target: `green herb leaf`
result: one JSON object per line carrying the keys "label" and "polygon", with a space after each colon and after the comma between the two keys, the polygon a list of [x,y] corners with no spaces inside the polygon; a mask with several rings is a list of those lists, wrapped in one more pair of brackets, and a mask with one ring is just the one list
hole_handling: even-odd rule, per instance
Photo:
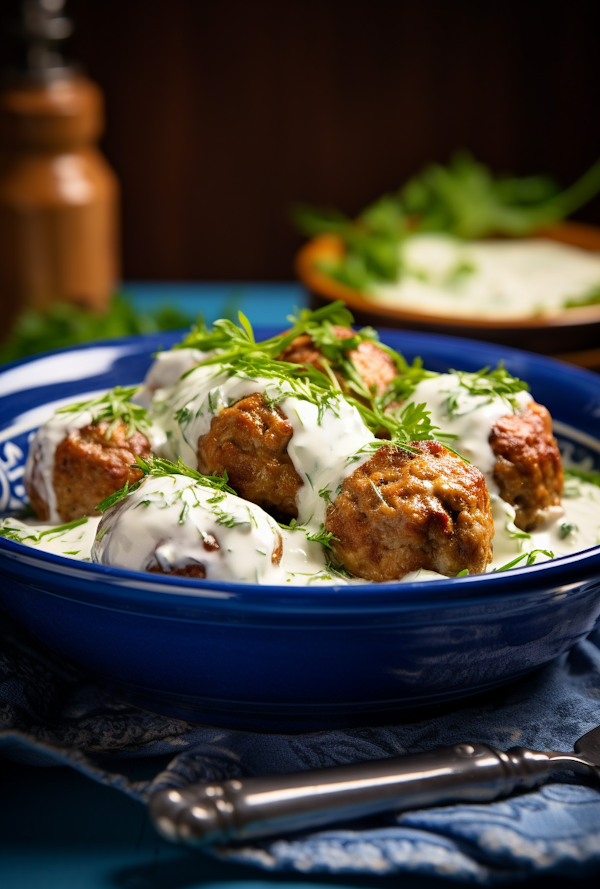
{"label": "green herb leaf", "polygon": [[[443,232],[464,239],[479,239],[494,235],[522,237],[565,218],[586,203],[600,191],[600,160],[574,184],[561,193],[554,181],[544,176],[513,177],[493,175],[490,169],[466,152],[458,152],[446,165],[430,164],[403,186],[398,193],[384,196],[368,207],[354,221],[337,210],[315,208],[307,205],[298,205],[291,215],[297,228],[308,237],[327,233],[337,236],[344,246],[344,254],[339,260],[320,263],[322,271],[345,285],[368,295],[381,283],[398,281],[403,271],[401,249],[402,241],[416,231]],[[470,270],[463,266],[455,271],[459,277]]]}
{"label": "green herb leaf", "polygon": [[[546,555],[550,559],[555,559],[555,554],[551,551],[540,549],[536,549],[522,554],[506,564],[500,567],[492,569],[495,572],[500,572],[508,570],[518,566],[523,567],[532,566],[535,562],[538,554]],[[520,565],[521,561],[525,564]]]}
{"label": "green herb leaf", "polygon": [[563,304],[565,308],[590,306],[600,304],[600,285],[597,286],[584,295],[579,297],[572,297],[566,300]]}
{"label": "green herb leaf", "polygon": [[[514,395],[522,391],[530,391],[527,383],[515,377],[508,372],[501,361],[493,371],[486,367],[476,373],[470,373],[454,370],[448,371],[458,377],[460,387],[468,391],[470,395],[487,399],[487,404],[496,398],[502,398],[515,413],[520,407]],[[450,394],[447,403],[447,410],[450,417],[457,415],[458,409],[458,399],[456,395]]]}
{"label": "green herb leaf", "polygon": [[600,487],[600,472],[596,470],[584,470],[572,467],[565,467],[564,470],[565,479],[584,481]]}
{"label": "green herb leaf", "polygon": [[167,304],[151,314],[140,311],[126,295],[114,294],[107,312],[99,314],[70,303],[55,303],[46,311],[27,310],[17,320],[9,340],[0,347],[0,363],[11,361],[37,353],[95,340],[190,327],[191,317]]}
{"label": "green herb leaf", "polygon": [[205,475],[184,464],[180,457],[177,463],[153,455],[145,460],[136,456],[136,466],[147,476],[161,477],[179,475],[189,477],[202,486],[212,488],[218,495],[227,493],[236,495],[235,490],[228,485],[228,476],[225,470],[222,475]]}
{"label": "green herb leaf", "polygon": [[96,506],[97,511],[103,513],[110,508],[125,499],[125,498],[139,487],[140,481],[135,482],[130,486],[128,480],[123,487],[106,498]]}
{"label": "green herb leaf", "polygon": [[559,533],[560,539],[566,539],[570,534],[579,530],[578,526],[574,523],[570,522],[563,522],[560,527]]}
{"label": "green herb leaf", "polygon": [[109,421],[109,426],[104,437],[109,438],[117,424],[121,422],[127,426],[126,438],[130,438],[136,430],[145,434],[149,429],[148,415],[146,409],[129,401],[138,387],[123,388],[118,386],[105,394],[94,399],[75,403],[59,408],[56,412],[57,414],[91,412],[93,419],[93,424],[97,425],[103,421]]}

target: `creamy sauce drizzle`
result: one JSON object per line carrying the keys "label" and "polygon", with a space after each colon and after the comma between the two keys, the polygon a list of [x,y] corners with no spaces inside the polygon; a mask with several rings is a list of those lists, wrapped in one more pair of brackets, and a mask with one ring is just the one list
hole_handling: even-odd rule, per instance
{"label": "creamy sauce drizzle", "polygon": [[[149,402],[153,448],[159,455],[197,468],[197,439],[209,431],[212,419],[224,408],[257,391],[276,402],[294,429],[287,451],[303,483],[297,499],[299,528],[292,531],[281,527],[258,506],[233,495],[207,488],[184,476],[149,477],[117,507],[105,514],[96,537],[99,518],[54,534],[47,531],[58,523],[51,484],[55,448],[72,429],[78,429],[92,421],[91,413],[58,414],[37,431],[26,469],[43,488],[54,513],[50,523],[44,524],[5,519],[0,526],[26,545],[72,558],[144,572],[156,560],[165,572],[201,561],[208,580],[228,580],[267,584],[353,584],[365,581],[340,575],[329,567],[326,548],[308,539],[306,534],[319,532],[326,510],[325,489],[333,499],[343,480],[373,455],[368,445],[375,440],[354,408],[338,395],[323,407],[299,397],[290,381],[230,376],[217,366],[194,366],[206,356],[195,350],[175,350],[158,356],[135,400]],[[500,397],[475,396],[464,388],[456,374],[442,374],[419,383],[410,399],[417,404],[426,403],[434,424],[458,437],[451,444],[483,472],[490,492],[495,528],[494,555],[490,571],[534,550],[548,550],[557,557],[600,544],[600,487],[584,482],[568,483],[563,503],[565,515],[553,514],[552,519],[529,535],[514,526],[515,510],[500,498],[493,477],[494,456],[489,445],[490,429],[499,418],[513,412],[513,406]],[[443,576],[423,570],[407,574],[401,582],[422,581]],[[521,410],[532,400],[527,392],[512,396]],[[273,564],[272,555],[282,541],[282,559]],[[550,558],[540,552],[534,561]]]}
{"label": "creamy sauce drizzle", "polygon": [[[281,585],[334,584],[339,585],[365,583],[359,578],[346,578],[327,568],[327,556],[322,546],[307,539],[302,528],[292,532],[281,528],[259,507],[232,495],[215,505],[241,522],[233,528],[218,523],[213,504],[205,504],[211,493],[184,477],[150,478],[124,502],[126,507],[114,511],[114,525],[94,544],[100,519],[95,518],[67,531],[36,538],[39,533],[54,527],[51,523],[25,522],[10,518],[2,520],[0,527],[16,531],[25,545],[78,560],[94,561],[132,570],[146,570],[156,545],[162,546],[160,557],[165,568],[201,561],[205,564],[207,580],[232,580]],[[514,527],[514,509],[495,495],[491,495],[495,528],[493,560],[487,571],[504,566],[517,557],[535,550],[548,550],[558,557],[600,545],[600,487],[583,481],[567,485],[564,501],[565,515],[527,535]],[[406,575],[400,582],[424,581],[444,577],[432,571],[421,570]],[[273,565],[270,556],[278,532],[282,539],[282,557],[279,565]],[[221,549],[215,553],[205,551],[203,542],[205,534],[213,534]],[[178,523],[186,499],[190,505],[186,522]],[[539,552],[536,563],[549,558]],[[181,500],[178,491],[190,491]]]}
{"label": "creamy sauce drizzle", "polygon": [[333,397],[325,407],[321,407],[294,394],[294,386],[287,381],[227,375],[211,365],[196,368],[173,388],[157,390],[152,408],[155,421],[164,427],[166,438],[159,454],[175,461],[180,457],[186,465],[197,468],[197,445],[199,438],[209,432],[212,419],[228,406],[254,393],[259,393],[276,402],[294,430],[288,446],[288,454],[303,483],[297,501],[299,523],[318,529],[325,516],[326,502],[319,492],[327,487],[333,494],[343,480],[373,454],[365,453],[355,459],[358,452],[375,438],[365,426],[357,410],[341,396]]}
{"label": "creamy sauce drizzle", "polygon": [[402,247],[403,273],[398,282],[378,286],[372,293],[373,300],[386,305],[418,313],[494,318],[525,317],[540,314],[552,314],[562,310],[567,299],[582,298],[600,287],[600,254],[544,239],[462,241],[447,234],[417,234],[406,239]]}
{"label": "creamy sauce drizzle", "polygon": [[[473,464],[484,474],[490,495],[498,492],[493,477],[495,458],[489,442],[489,437],[493,426],[500,418],[514,413],[513,406],[503,398],[474,395],[460,385],[460,378],[455,374],[440,374],[439,376],[421,381],[409,399],[417,404],[425,402],[431,415],[431,421],[445,433],[456,435],[456,439],[450,442],[451,446]],[[527,391],[517,392],[513,397],[519,408],[523,409],[533,399]],[[449,407],[449,400],[452,396],[455,406],[452,411]]]}
{"label": "creamy sauce drizzle", "polygon": [[[56,449],[69,435],[92,423],[94,419],[93,412],[87,411],[57,413],[39,428],[32,440],[24,471],[25,484],[34,488],[42,499],[47,503],[49,512],[49,521],[57,524],[61,522],[57,509],[53,483]],[[145,433],[153,450],[159,450],[165,438],[163,429],[152,421]]]}

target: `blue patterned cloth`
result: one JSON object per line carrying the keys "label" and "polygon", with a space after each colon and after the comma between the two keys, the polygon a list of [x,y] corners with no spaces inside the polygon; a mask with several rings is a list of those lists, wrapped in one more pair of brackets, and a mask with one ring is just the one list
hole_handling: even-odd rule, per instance
{"label": "blue patterned cloth", "polygon": [[[197,726],[140,711],[118,700],[32,640],[6,618],[0,617],[0,754],[15,761],[41,766],[65,764],[144,803],[159,788],[242,776],[281,773],[426,750],[462,741],[487,742],[504,749],[518,744],[538,749],[572,750],[575,740],[600,722],[600,630],[549,666],[477,702],[466,701],[450,712],[436,711],[431,718],[401,725],[322,732],[299,736],[254,734]],[[276,872],[384,875],[410,873],[488,884],[548,874],[576,877],[600,873],[600,790],[567,775],[540,789],[486,805],[462,804],[381,816],[360,822],[214,851],[223,858]]]}

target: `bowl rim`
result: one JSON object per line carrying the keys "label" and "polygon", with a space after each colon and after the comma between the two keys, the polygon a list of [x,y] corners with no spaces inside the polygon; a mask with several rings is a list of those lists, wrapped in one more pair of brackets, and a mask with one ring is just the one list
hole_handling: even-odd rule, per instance
{"label": "bowl rim", "polygon": [[[328,301],[343,300],[349,307],[357,312],[368,313],[395,322],[410,322],[433,325],[444,325],[449,328],[488,331],[538,330],[586,325],[592,323],[600,323],[600,305],[573,307],[537,315],[524,316],[504,316],[499,319],[435,313],[415,312],[374,301],[365,294],[331,277],[318,267],[318,263],[324,259],[337,259],[343,255],[344,249],[341,240],[334,234],[321,234],[307,241],[296,254],[294,266],[298,278],[309,291]],[[592,252],[600,252],[600,228],[584,223],[566,221],[532,234],[529,238],[538,238],[579,247]]]}
{"label": "bowl rim", "polygon": [[[569,571],[578,567],[581,581],[600,579],[600,545],[529,566],[482,574],[405,582],[305,585],[261,585],[230,581],[213,581],[157,575],[85,562],[46,552],[0,537],[0,575],[4,561],[23,561],[42,571],[46,568],[52,573],[94,578],[117,589],[121,598],[125,588],[137,599],[140,588],[158,604],[184,604],[189,608],[194,601],[205,607],[208,600],[217,608],[234,598],[239,605],[272,612],[289,611],[295,607],[302,611],[327,612],[323,597],[329,595],[338,614],[360,610],[388,610],[391,606],[412,609],[442,601],[449,607],[467,602],[490,602],[492,596],[501,595],[503,599],[535,595],[536,591],[552,595],[560,584],[571,585],[577,581]],[[510,355],[525,357],[532,364],[541,368],[556,367],[561,374],[589,381],[597,376],[592,372],[523,350],[442,334],[380,328],[382,335],[403,336],[452,346],[453,339],[464,350],[490,346]],[[151,353],[158,341],[177,341],[183,331],[177,330],[92,341],[35,354],[0,366],[0,382],[4,373],[48,357],[105,346],[110,348],[140,345],[139,354]],[[257,325],[256,332],[268,332],[271,328]],[[476,588],[485,582],[485,594]],[[87,384],[94,376],[82,378]]]}

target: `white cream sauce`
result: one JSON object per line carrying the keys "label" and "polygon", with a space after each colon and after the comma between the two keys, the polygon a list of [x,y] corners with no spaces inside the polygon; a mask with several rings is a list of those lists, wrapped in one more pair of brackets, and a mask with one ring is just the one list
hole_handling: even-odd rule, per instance
{"label": "white cream sauce", "polygon": [[[259,507],[231,494],[211,503],[215,493],[184,476],[148,477],[126,500],[105,515],[95,544],[96,518],[81,525],[48,533],[53,524],[30,524],[7,519],[1,524],[24,544],[77,559],[86,559],[134,570],[145,570],[155,557],[166,571],[198,560],[205,564],[207,579],[290,585],[363,583],[338,575],[327,566],[327,550],[306,536],[319,531],[326,511],[325,489],[333,499],[341,482],[371,456],[369,445],[375,439],[362,422],[359,413],[340,396],[321,408],[296,394],[290,381],[229,376],[214,365],[194,368],[198,355],[189,350],[176,350],[193,354],[159,359],[160,370],[151,367],[144,389],[152,395],[153,445],[160,455],[196,467],[197,438],[209,431],[212,419],[225,407],[257,391],[276,402],[294,429],[287,451],[303,483],[298,496],[299,525],[303,526],[292,531],[282,528]],[[530,535],[514,527],[514,509],[499,498],[493,479],[494,457],[488,442],[492,426],[502,416],[512,412],[512,406],[500,397],[474,396],[461,386],[456,374],[443,374],[419,383],[411,399],[417,404],[426,402],[432,421],[444,431],[458,436],[451,444],[484,473],[490,492],[495,526],[494,557],[488,570],[499,568],[533,550],[547,550],[557,557],[600,544],[600,487],[584,482],[570,483],[564,501],[564,516],[557,515]],[[37,432],[28,461],[28,472],[36,471],[50,492],[54,450],[71,428],[79,428],[91,421],[91,414],[59,414]],[[402,582],[422,581],[441,576],[424,570],[406,575]],[[283,547],[281,562],[275,566],[270,558],[280,539]],[[514,396],[519,407],[524,408],[532,397],[525,391]],[[208,535],[218,540],[219,550],[203,547]],[[455,408],[449,412],[448,398],[453,397]],[[534,561],[550,558],[539,552]],[[37,440],[42,456],[35,457]]]}
{"label": "white cream sauce", "polygon": [[9,532],[24,545],[30,546],[42,551],[72,558],[78,561],[91,561],[91,551],[101,517],[86,517],[76,523],[69,523],[72,527],[61,530],[64,526],[53,522],[43,523],[32,520],[21,521],[14,518],[6,518],[0,521],[0,529],[5,532]]}
{"label": "white cream sauce", "polygon": [[[33,488],[48,505],[50,522],[57,523],[61,521],[57,508],[53,482],[56,449],[69,435],[91,424],[95,418],[92,410],[74,412],[56,413],[38,429],[31,443],[24,470],[24,480],[27,488]],[[164,432],[160,426],[150,423],[145,433],[153,450],[160,448],[164,440]]]}
{"label": "white cream sauce", "polygon": [[212,364],[195,368],[171,389],[156,390],[151,412],[153,419],[165,429],[165,444],[160,450],[160,455],[175,461],[180,457],[186,465],[197,468],[197,447],[199,438],[209,432],[212,420],[226,407],[256,392],[275,402],[293,427],[293,434],[288,446],[288,454],[303,483],[297,501],[299,523],[318,530],[325,517],[326,501],[318,492],[327,488],[333,495],[343,480],[372,455],[367,452],[356,458],[357,452],[374,440],[374,436],[365,426],[357,410],[341,396],[333,397],[326,405],[321,407],[296,395],[293,384],[287,381],[228,375]]}
{"label": "white cream sauce", "polygon": [[155,359],[148,371],[143,384],[131,399],[147,409],[151,406],[155,391],[174,386],[186,372],[199,363],[209,357],[212,353],[190,348],[181,348],[160,352],[155,355]]}
{"label": "white cream sauce", "polygon": [[72,433],[91,423],[93,419],[92,413],[88,411],[74,413],[57,413],[43,425],[39,429],[31,442],[24,472],[24,480],[27,488],[33,488],[48,505],[50,522],[57,523],[61,521],[57,511],[53,480],[56,448]]}
{"label": "white cream sauce", "polygon": [[372,298],[383,305],[419,313],[494,318],[525,317],[540,314],[552,314],[562,310],[567,299],[584,297],[600,286],[600,254],[545,239],[463,241],[448,235],[431,233],[415,235],[406,239],[401,248],[403,271],[398,282],[380,285],[372,292]]}
{"label": "white cream sauce", "polygon": [[[455,374],[441,374],[435,377],[421,381],[409,399],[417,404],[426,403],[433,424],[437,426],[445,433],[457,436],[455,440],[449,440],[450,446],[472,463],[484,474],[490,494],[498,492],[493,477],[495,459],[489,440],[492,427],[502,417],[514,413],[513,406],[503,398],[474,395],[461,385],[459,377]],[[523,391],[513,396],[520,410],[533,400],[529,392]],[[454,410],[450,410],[449,401],[452,397],[455,404]]]}
{"label": "white cream sauce", "polygon": [[[207,566],[207,580],[239,580],[263,584],[299,585],[316,584],[357,584],[365,581],[341,577],[327,567],[326,551],[320,544],[308,540],[303,529],[289,531],[281,528],[259,507],[231,495],[215,506],[241,520],[241,524],[231,529],[218,523],[213,504],[206,504],[206,489],[195,485],[192,479],[168,476],[164,479],[151,477],[114,510],[102,528],[109,528],[94,545],[100,519],[90,518],[78,526],[62,532],[49,523],[24,522],[10,518],[0,521],[0,529],[13,531],[23,544],[78,560],[92,560],[134,570],[144,570],[158,544],[163,565],[177,566],[200,560]],[[516,567],[525,565],[527,553],[544,549],[559,557],[600,545],[600,487],[586,482],[569,480],[563,502],[565,513],[528,535],[514,526],[514,509],[495,494],[491,495],[495,528],[493,560],[487,571],[498,569],[523,556]],[[405,575],[400,583],[419,582],[443,577],[435,572],[422,570]],[[270,555],[277,531],[281,534],[283,551],[280,565],[272,565]],[[202,547],[203,534],[213,534],[220,544],[219,554],[212,555]],[[178,523],[185,501],[191,504],[183,524]],[[546,561],[548,556],[537,552],[535,562]],[[181,500],[177,491],[191,491]],[[141,505],[146,498],[152,502]],[[174,501],[165,506],[168,498]]]}

